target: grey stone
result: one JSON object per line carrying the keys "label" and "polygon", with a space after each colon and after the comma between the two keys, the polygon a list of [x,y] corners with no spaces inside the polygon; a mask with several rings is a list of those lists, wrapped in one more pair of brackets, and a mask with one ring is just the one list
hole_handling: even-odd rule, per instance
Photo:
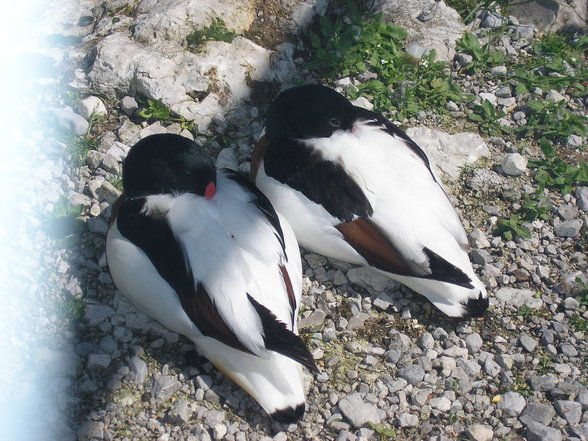
{"label": "grey stone", "polygon": [[89,120],[92,115],[97,116],[103,116],[107,115],[107,110],[104,104],[101,99],[95,96],[91,96],[79,101],[76,107],[77,113],[87,120]]}
{"label": "grey stone", "polygon": [[548,91],[545,97],[545,101],[558,102],[565,101],[565,96],[562,95],[562,94],[555,90],[552,90]]}
{"label": "grey stone", "polygon": [[[571,431],[582,441],[588,441],[588,423],[585,423],[571,429]],[[571,441],[571,437],[570,440]]]}
{"label": "grey stone", "polygon": [[566,141],[566,146],[570,148],[574,148],[579,147],[584,143],[584,139],[580,136],[578,135],[572,134],[570,135],[569,135]]}
{"label": "grey stone", "polygon": [[451,401],[447,398],[443,396],[441,397],[432,398],[429,402],[429,406],[430,404],[431,408],[436,409],[442,412],[446,412],[450,410],[451,408]]}
{"label": "grey stone", "polygon": [[126,114],[130,116],[139,108],[138,104],[134,98],[130,96],[124,96],[120,101],[120,106],[122,111]]}
{"label": "grey stone", "polygon": [[216,168],[218,169],[222,168],[226,168],[237,171],[239,168],[239,164],[235,152],[234,148],[223,148],[219,153],[216,160]]}
{"label": "grey stone", "polygon": [[374,290],[379,293],[384,290],[389,286],[391,279],[368,267],[351,268],[347,273],[348,278],[350,283],[360,286],[369,290]]}
{"label": "grey stone", "polygon": [[569,343],[562,343],[559,348],[560,352],[564,355],[568,357],[575,357],[579,354],[575,346]]}
{"label": "grey stone", "polygon": [[495,377],[500,374],[501,370],[501,366],[496,362],[489,357],[484,361],[484,371],[491,377]]}
{"label": "grey stone", "polygon": [[488,101],[494,106],[498,105],[497,104],[497,98],[495,94],[493,93],[486,92],[482,92],[478,94],[478,95],[481,101]]}
{"label": "grey stone", "polygon": [[211,410],[206,416],[204,423],[211,428],[225,421],[226,415],[224,411],[218,410]]}
{"label": "grey stone", "polygon": [[173,377],[166,375],[157,375],[153,380],[152,389],[151,391],[153,396],[158,403],[162,403],[170,399],[180,388],[181,384],[178,380]]}
{"label": "grey stone", "polygon": [[101,349],[102,349],[107,353],[111,354],[115,352],[116,351],[118,347],[112,336],[108,335],[101,340],[100,345]]}
{"label": "grey stone", "polygon": [[488,248],[491,245],[486,235],[482,230],[475,227],[469,235],[470,244],[473,248],[478,249]]}
{"label": "grey stone", "polygon": [[359,97],[354,100],[350,102],[355,106],[363,108],[369,110],[373,110],[374,106],[367,98],[363,97]]}
{"label": "grey stone", "polygon": [[457,65],[460,67],[464,67],[467,66],[473,62],[473,57],[472,55],[461,52],[459,52],[455,57]]}
{"label": "grey stone", "polygon": [[470,354],[476,354],[481,348],[483,344],[483,341],[481,337],[478,333],[474,333],[467,336],[465,340],[466,346],[467,349]]}
{"label": "grey stone", "polygon": [[309,316],[301,318],[298,323],[298,327],[300,330],[309,329],[316,329],[320,327],[323,323],[326,317],[326,313],[320,309],[315,309]]}
{"label": "grey stone", "polygon": [[496,66],[492,68],[491,67],[490,73],[495,76],[503,76],[507,74],[507,70],[506,66]]}
{"label": "grey stone", "polygon": [[573,30],[584,29],[588,20],[588,5],[586,0],[574,0],[563,2],[556,2],[537,0],[532,0],[510,4],[509,13],[517,18],[521,24],[531,24],[541,31],[546,31],[555,32],[559,30]]}
{"label": "grey stone", "polygon": [[575,310],[579,309],[580,305],[579,301],[572,297],[568,297],[564,299],[563,304],[564,308],[568,310]]}
{"label": "grey stone", "polygon": [[570,220],[576,218],[578,215],[578,208],[572,204],[561,204],[557,207],[557,211],[560,216],[565,220]]}
{"label": "grey stone", "polygon": [[468,427],[466,431],[467,435],[471,440],[476,441],[492,441],[494,434],[492,427],[488,425],[484,424],[473,424]]}
{"label": "grey stone", "polygon": [[481,136],[475,133],[464,132],[451,135],[445,132],[440,131],[423,127],[408,128],[406,133],[423,149],[433,164],[435,171],[443,177],[447,177],[452,181],[457,179],[463,166],[472,164],[482,157],[489,157],[491,152]]}
{"label": "grey stone", "polygon": [[104,439],[104,423],[99,421],[87,421],[81,425],[77,432],[77,436],[79,441],[83,441],[100,440]]}
{"label": "grey stone", "polygon": [[562,441],[562,436],[561,432],[557,429],[549,427],[537,422],[530,422],[527,426],[527,431],[526,433],[528,441]]}
{"label": "grey stone", "polygon": [[531,308],[538,309],[543,306],[543,301],[535,297],[535,291],[529,290],[512,288],[504,287],[506,288],[501,288],[495,293],[495,297],[500,303],[512,306],[519,309],[522,305],[526,305]]}
{"label": "grey stone", "polygon": [[118,137],[122,143],[129,146],[133,145],[141,139],[140,137],[141,127],[135,124],[127,118],[124,118],[122,124],[117,131]]}
{"label": "grey stone", "polygon": [[551,423],[555,415],[555,411],[553,407],[550,403],[542,403],[532,402],[527,405],[521,415],[519,419],[523,424],[527,425],[533,422],[537,422],[547,426]]}
{"label": "grey stone", "polygon": [[523,396],[516,392],[509,391],[502,395],[502,400],[498,403],[498,407],[502,409],[505,414],[509,416],[518,416],[522,412],[526,405],[526,401]]}
{"label": "grey stone", "polygon": [[89,326],[93,327],[115,315],[114,309],[109,306],[100,304],[87,304],[85,311],[85,318],[87,321]]}
{"label": "grey stone", "polygon": [[359,393],[352,393],[338,400],[338,406],[345,417],[355,428],[359,428],[368,422],[379,424],[386,413],[366,401],[364,401]]}
{"label": "grey stone", "polygon": [[418,425],[419,421],[417,415],[412,414],[408,413],[401,413],[398,418],[398,421],[400,425],[400,427],[415,427]]}
{"label": "grey stone", "polygon": [[169,420],[172,424],[176,424],[180,425],[189,422],[193,412],[190,406],[187,401],[183,399],[179,399],[173,403],[167,415]]}
{"label": "grey stone", "polygon": [[105,201],[112,205],[116,202],[121,193],[115,186],[108,181],[105,180],[96,190],[96,193],[100,201]]}
{"label": "grey stone", "polygon": [[528,39],[532,38],[535,30],[534,26],[530,25],[519,25],[514,28],[513,34],[513,38],[517,40],[520,39]]}
{"label": "grey stone", "polygon": [[518,342],[520,346],[524,348],[527,352],[533,352],[539,343],[536,340],[525,334],[523,334],[519,336]]}
{"label": "grey stone", "polygon": [[499,98],[508,98],[512,97],[512,92],[510,86],[499,86],[494,92],[495,96]]}
{"label": "grey stone", "polygon": [[99,217],[96,217],[87,219],[86,223],[89,231],[93,233],[102,235],[106,235],[108,228],[107,222],[103,219]]}
{"label": "grey stone", "polygon": [[588,187],[584,186],[578,186],[575,191],[575,193],[577,200],[577,207],[584,211],[588,211]]}
{"label": "grey stone", "polygon": [[506,24],[506,20],[498,14],[491,12],[486,12],[483,17],[481,25],[482,27],[492,29],[498,29],[502,27],[502,26]]}
{"label": "grey stone", "polygon": [[576,400],[581,403],[584,411],[588,410],[588,389],[583,389],[578,392]]}
{"label": "grey stone", "polygon": [[111,359],[110,355],[106,354],[89,354],[87,364],[89,368],[98,368],[107,369],[111,363]]}
{"label": "grey stone", "polygon": [[467,375],[471,379],[475,379],[481,370],[480,366],[477,362],[473,360],[469,360],[465,358],[458,358],[456,361],[456,366],[462,369]]}
{"label": "grey stone", "polygon": [[111,156],[119,162],[122,162],[127,155],[131,148],[120,142],[115,141],[107,151],[106,154]]}
{"label": "grey stone", "polygon": [[134,355],[129,361],[129,370],[128,379],[138,384],[142,384],[146,381],[148,371],[146,363],[140,358]]}
{"label": "grey stone", "polygon": [[435,341],[433,337],[429,332],[424,332],[419,339],[419,346],[423,349],[431,349],[435,346]]}
{"label": "grey stone", "polygon": [[417,385],[423,380],[425,373],[424,369],[418,365],[409,365],[401,368],[397,371],[397,376],[406,380],[409,384],[413,385]]}
{"label": "grey stone", "polygon": [[160,121],[156,121],[150,125],[140,130],[140,138],[142,139],[148,136],[156,134],[162,134],[167,133],[167,129],[163,126],[162,125]]}
{"label": "grey stone", "polygon": [[479,265],[483,266],[489,263],[492,263],[494,260],[493,256],[488,252],[484,250],[474,249],[471,254],[471,259],[473,263]]}
{"label": "grey stone", "polygon": [[62,127],[73,132],[75,135],[80,136],[85,135],[88,129],[89,125],[88,121],[84,117],[74,112],[70,107],[66,107],[62,108],[54,109],[52,112],[55,117],[57,124]]}
{"label": "grey stone", "polygon": [[198,375],[195,380],[196,386],[204,390],[205,391],[211,388],[213,384],[213,381],[211,376],[202,374],[204,375]]}
{"label": "grey stone", "polygon": [[509,153],[502,159],[501,166],[504,173],[510,176],[518,176],[524,173],[526,169],[527,165],[527,159],[518,153]]}
{"label": "grey stone", "polygon": [[114,157],[110,154],[105,154],[102,159],[101,165],[104,170],[115,175],[119,175],[120,173],[120,168],[119,161]]}
{"label": "grey stone", "polygon": [[566,420],[570,425],[574,425],[579,424],[582,417],[582,405],[578,402],[566,400],[559,400],[555,402],[555,408],[558,414]]}
{"label": "grey stone", "polygon": [[555,225],[554,226],[554,230],[555,234],[559,237],[568,237],[572,238],[577,237],[583,225],[583,221],[580,219],[574,219],[572,220],[564,221]]}
{"label": "grey stone", "polygon": [[546,374],[542,375],[532,375],[528,378],[531,385],[531,388],[535,391],[549,391],[555,387],[556,383],[556,377],[552,374]]}

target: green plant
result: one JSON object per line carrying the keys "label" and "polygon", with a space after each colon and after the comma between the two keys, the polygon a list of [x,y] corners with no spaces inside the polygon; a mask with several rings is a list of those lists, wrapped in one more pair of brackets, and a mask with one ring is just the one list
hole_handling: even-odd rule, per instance
{"label": "green plant", "polygon": [[588,334],[588,320],[587,320],[583,318],[579,315],[574,315],[574,316],[570,318],[570,322],[574,329],[579,332],[583,332],[587,334]]}
{"label": "green plant", "polygon": [[352,99],[360,95],[368,97],[375,106],[376,111],[396,110],[398,119],[416,115],[419,111],[435,109],[440,112],[445,112],[445,105],[448,100],[459,102],[471,99],[469,95],[462,93],[450,79],[447,67],[443,62],[435,61],[435,51],[430,51],[418,59],[402,50],[403,41],[407,36],[405,29],[383,22],[381,14],[374,16],[363,16],[355,2],[347,1],[344,9],[346,16],[327,15],[318,19],[309,30],[307,44],[309,55],[309,66],[317,75],[330,80],[348,76],[355,77],[369,73],[373,78],[363,82],[356,88],[348,88],[347,92]]}
{"label": "green plant", "polygon": [[193,52],[200,52],[205,43],[209,41],[221,41],[230,43],[238,35],[227,28],[223,20],[219,18],[214,18],[209,26],[191,33],[186,38],[188,49]]}
{"label": "green plant", "polygon": [[518,376],[513,380],[512,389],[520,394],[524,396],[528,396],[533,394],[532,389],[529,384],[522,376]]}
{"label": "green plant", "polygon": [[520,306],[517,313],[518,316],[522,316],[523,318],[527,318],[531,316],[534,311],[535,313],[535,309],[524,304]]}
{"label": "green plant", "polygon": [[573,96],[585,97],[588,92],[588,86],[586,82],[588,78],[588,70],[583,62],[585,58],[583,54],[588,47],[588,40],[587,36],[576,37],[570,34],[563,34],[547,33],[541,38],[533,41],[532,46],[533,55],[513,67],[514,76],[519,84],[517,90],[522,94],[537,86],[543,90],[560,89],[567,88],[567,93]]}
{"label": "green plant", "polygon": [[550,371],[551,369],[550,363],[554,360],[555,356],[547,354],[541,354],[539,358],[539,369],[538,369],[540,373],[544,374]]}
{"label": "green plant", "polygon": [[531,159],[528,163],[529,167],[535,169],[533,177],[538,185],[538,194],[546,188],[555,189],[564,194],[571,193],[572,189],[575,185],[588,185],[588,162],[581,162],[577,165],[571,165],[560,158],[550,142],[544,138],[540,140],[540,146],[544,156],[542,159]]}
{"label": "green plant", "polygon": [[162,103],[161,100],[155,100],[147,99],[147,106],[138,111],[138,115],[146,120],[155,121],[160,121],[164,124],[179,123],[182,129],[191,130],[194,128],[194,122],[188,122],[184,117],[178,116],[180,117],[172,116],[171,110]]}
{"label": "green plant", "polygon": [[575,280],[576,284],[577,283],[581,290],[580,294],[575,298],[582,304],[588,306],[588,283],[584,282],[581,278],[577,277]]}
{"label": "green plant", "polygon": [[500,65],[505,64],[505,58],[501,53],[490,49],[492,44],[488,42],[482,45],[476,36],[468,32],[457,42],[457,49],[472,56],[474,60],[465,68],[471,72],[487,71],[489,66]]}
{"label": "green plant", "polygon": [[521,209],[522,218],[527,222],[531,222],[537,219],[548,221],[552,219],[550,212],[552,205],[549,199],[541,196],[537,199],[533,199],[527,198],[523,205]]}
{"label": "green plant", "polygon": [[515,236],[527,239],[531,237],[531,233],[529,229],[522,225],[525,221],[517,214],[512,214],[509,219],[503,219],[499,220],[494,228],[493,233],[503,236],[506,240],[513,240]]}
{"label": "green plant", "polygon": [[150,120],[166,120],[171,117],[171,110],[164,105],[160,100],[155,100],[147,99],[147,106],[139,111],[138,115],[145,119]]}
{"label": "green plant", "polygon": [[110,180],[110,182],[117,190],[122,191],[123,191],[122,178],[118,176]]}
{"label": "green plant", "polygon": [[494,136],[498,136],[502,133],[510,133],[512,128],[501,125],[499,120],[505,116],[505,114],[502,110],[498,110],[490,101],[485,99],[480,105],[474,105],[473,112],[469,112],[467,115],[470,120],[477,123],[481,131]]}
{"label": "green plant", "polygon": [[583,115],[575,113],[568,109],[565,101],[553,102],[542,100],[530,100],[527,104],[528,111],[526,124],[518,130],[518,134],[525,135],[541,136],[559,141],[564,141],[568,136],[573,134],[581,136],[588,136],[588,118]]}
{"label": "green plant", "polygon": [[380,424],[376,424],[370,421],[368,421],[368,423],[373,430],[378,434],[381,440],[393,439],[396,435],[396,432],[391,428],[384,426],[386,425]]}

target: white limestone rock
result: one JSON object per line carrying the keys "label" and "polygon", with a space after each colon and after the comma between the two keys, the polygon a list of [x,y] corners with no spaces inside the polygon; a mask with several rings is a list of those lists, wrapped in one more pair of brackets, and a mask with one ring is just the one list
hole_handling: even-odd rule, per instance
{"label": "white limestone rock", "polygon": [[459,176],[461,167],[472,164],[480,158],[490,156],[490,152],[488,147],[480,135],[473,133],[464,132],[452,135],[444,132],[423,127],[410,128],[406,131],[407,135],[413,139],[425,152],[433,165],[435,172],[441,176],[442,180],[456,180]]}

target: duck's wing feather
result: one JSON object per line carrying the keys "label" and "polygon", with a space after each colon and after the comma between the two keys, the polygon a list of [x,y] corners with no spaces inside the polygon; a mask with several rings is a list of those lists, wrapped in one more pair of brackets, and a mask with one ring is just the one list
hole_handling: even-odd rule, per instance
{"label": "duck's wing feather", "polygon": [[[226,267],[221,273],[205,275],[208,269],[195,268],[193,260],[196,250],[189,234],[177,234],[170,224],[170,220],[166,213],[158,211],[153,203],[148,209],[146,197],[126,201],[122,203],[118,212],[117,225],[122,235],[146,254],[159,274],[175,291],[186,314],[202,334],[215,339],[231,347],[247,353],[264,356],[264,350],[273,350],[302,363],[308,366],[314,366],[312,355],[308,351],[302,340],[266,309],[259,313],[259,303],[244,291],[243,277],[239,277],[240,268],[234,266],[239,264],[240,254],[236,249],[230,256]],[[218,237],[213,233],[210,242],[198,250],[212,250]],[[272,338],[288,341],[288,345],[274,344]],[[199,264],[210,257],[214,261],[219,255],[215,257],[200,255]],[[190,204],[192,198],[184,198],[179,204]],[[276,264],[276,277],[284,277]],[[234,290],[232,292],[221,292],[224,286]],[[268,348],[267,335],[272,335]],[[221,252],[226,249],[226,242],[221,248]],[[204,214],[204,218],[210,217]]]}

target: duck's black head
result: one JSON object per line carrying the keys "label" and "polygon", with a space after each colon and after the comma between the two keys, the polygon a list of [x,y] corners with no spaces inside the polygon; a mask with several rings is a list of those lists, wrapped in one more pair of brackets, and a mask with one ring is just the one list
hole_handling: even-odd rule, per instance
{"label": "duck's black head", "polygon": [[130,197],[164,194],[192,193],[202,196],[213,196],[216,183],[216,170],[212,158],[196,143],[182,136],[171,134],[155,134],[142,139],[133,146],[123,164],[123,185],[125,194]]}
{"label": "duck's black head", "polygon": [[266,134],[270,140],[277,139],[284,137],[302,139],[318,137],[328,137],[338,130],[350,130],[355,120],[354,107],[346,98],[334,90],[320,85],[307,85],[289,89],[279,94],[270,105],[268,109],[266,125]]}

